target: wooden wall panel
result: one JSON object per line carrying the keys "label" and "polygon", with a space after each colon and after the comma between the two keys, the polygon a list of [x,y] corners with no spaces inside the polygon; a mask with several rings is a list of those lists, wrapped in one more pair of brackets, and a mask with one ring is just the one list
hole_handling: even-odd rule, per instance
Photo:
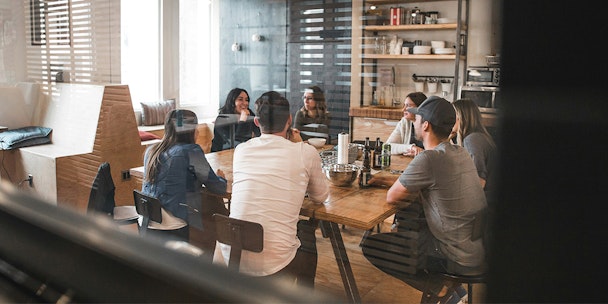
{"label": "wooden wall panel", "polygon": [[102,162],[109,162],[111,167],[112,175],[116,188],[116,193],[115,197],[117,205],[129,205],[133,204],[132,192],[135,185],[130,179],[122,180],[122,172],[142,165],[144,148],[141,144],[133,110],[128,85],[109,85],[105,87],[93,149],[92,153],[63,157],[57,160],[57,200],[59,204],[72,207],[85,213],[92,183],[97,173],[97,169]]}

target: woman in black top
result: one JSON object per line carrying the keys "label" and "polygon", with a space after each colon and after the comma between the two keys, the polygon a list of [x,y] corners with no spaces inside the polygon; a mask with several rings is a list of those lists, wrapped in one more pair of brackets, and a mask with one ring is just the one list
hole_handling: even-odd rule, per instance
{"label": "woman in black top", "polygon": [[251,119],[247,120],[249,116],[255,116],[255,114],[249,107],[249,94],[245,89],[239,88],[234,88],[229,93],[225,103],[219,110],[219,114],[215,121],[214,130],[214,136],[212,143],[211,152],[219,151],[231,148],[230,130],[232,126],[228,124],[222,125],[219,120],[224,118],[223,114],[239,114],[238,123],[235,124],[234,139],[235,139],[234,146],[246,141],[253,137],[261,136],[260,130]]}

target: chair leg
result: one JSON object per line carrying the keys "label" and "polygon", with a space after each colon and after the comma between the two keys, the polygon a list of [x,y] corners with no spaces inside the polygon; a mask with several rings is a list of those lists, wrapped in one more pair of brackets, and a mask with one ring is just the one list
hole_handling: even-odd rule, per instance
{"label": "chair leg", "polygon": [[467,283],[468,287],[468,291],[467,289],[468,295],[467,293],[468,301],[466,301],[470,304],[474,303],[473,302],[473,284],[471,283]]}
{"label": "chair leg", "polygon": [[426,291],[427,292],[423,292],[420,302],[420,304],[436,304],[439,302],[440,298],[433,294],[433,293]]}

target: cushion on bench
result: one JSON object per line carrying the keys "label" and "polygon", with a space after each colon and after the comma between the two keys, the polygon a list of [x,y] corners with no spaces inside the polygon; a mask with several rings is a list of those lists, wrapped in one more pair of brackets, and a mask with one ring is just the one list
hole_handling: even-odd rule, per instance
{"label": "cushion on bench", "polygon": [[29,126],[16,129],[10,130],[0,133],[0,150],[7,150],[14,149],[22,147],[45,144],[51,142],[50,138],[51,128],[44,127],[38,126]]}
{"label": "cushion on bench", "polygon": [[164,121],[167,114],[168,113],[176,108],[175,101],[172,99],[158,102],[150,103],[141,102],[142,112],[142,125],[146,126],[157,125],[164,125]]}
{"label": "cushion on bench", "polygon": [[155,134],[145,131],[139,130],[139,134],[141,141],[145,141],[157,139],[160,139],[160,137]]}

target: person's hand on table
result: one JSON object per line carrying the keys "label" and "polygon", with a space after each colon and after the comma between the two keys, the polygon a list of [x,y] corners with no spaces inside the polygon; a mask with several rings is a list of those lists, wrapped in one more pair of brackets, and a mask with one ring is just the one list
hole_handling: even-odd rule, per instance
{"label": "person's hand on table", "polygon": [[414,157],[420,153],[420,152],[424,151],[424,149],[414,145],[404,153],[405,156]]}
{"label": "person's hand on table", "polygon": [[226,177],[225,178],[225,174],[221,169],[217,169],[216,171],[216,175],[221,177],[225,179]]}
{"label": "person's hand on table", "polygon": [[287,139],[288,139],[293,142],[301,142],[303,141],[301,136],[300,134],[300,130],[299,130],[295,128],[291,128],[287,130]]}
{"label": "person's hand on table", "polygon": [[367,182],[371,185],[376,186],[385,186],[389,187],[393,185],[396,180],[398,179],[399,175],[383,175],[375,174],[371,176],[373,177]]}

